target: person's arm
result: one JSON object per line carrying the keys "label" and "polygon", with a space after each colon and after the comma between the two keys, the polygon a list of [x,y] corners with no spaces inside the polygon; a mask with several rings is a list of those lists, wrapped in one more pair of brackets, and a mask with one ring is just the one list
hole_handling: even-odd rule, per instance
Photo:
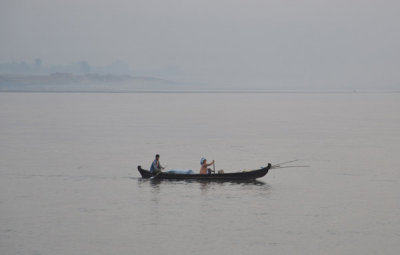
{"label": "person's arm", "polygon": [[215,161],[214,160],[210,163],[206,165],[209,166],[213,165]]}

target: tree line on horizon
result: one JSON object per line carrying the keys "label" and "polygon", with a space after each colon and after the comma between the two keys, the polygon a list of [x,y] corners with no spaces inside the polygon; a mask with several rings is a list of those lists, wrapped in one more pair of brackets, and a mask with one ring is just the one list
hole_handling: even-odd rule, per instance
{"label": "tree line on horizon", "polygon": [[0,74],[36,74],[41,75],[55,73],[87,74],[90,73],[106,74],[123,75],[128,75],[133,74],[128,64],[124,62],[119,60],[103,66],[95,66],[91,65],[85,60],[72,63],[64,65],[49,65],[45,66],[40,58],[36,58],[30,64],[24,61],[18,62],[0,63]]}

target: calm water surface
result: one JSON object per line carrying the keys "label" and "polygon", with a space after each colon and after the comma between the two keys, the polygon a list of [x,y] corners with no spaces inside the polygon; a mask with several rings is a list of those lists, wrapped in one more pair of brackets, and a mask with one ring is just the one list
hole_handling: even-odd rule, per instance
{"label": "calm water surface", "polygon": [[[400,94],[244,94],[204,93],[182,94],[145,93],[141,94],[15,93],[0,93],[0,254],[225,254],[399,254],[400,250]],[[169,168],[199,170],[201,157],[216,160],[216,168],[228,172],[255,169],[268,164],[298,159],[295,165],[311,165],[307,168],[288,168],[271,170],[268,175],[255,182],[233,183],[142,180],[135,167],[139,164],[148,169],[155,153],[161,154],[161,162]]]}

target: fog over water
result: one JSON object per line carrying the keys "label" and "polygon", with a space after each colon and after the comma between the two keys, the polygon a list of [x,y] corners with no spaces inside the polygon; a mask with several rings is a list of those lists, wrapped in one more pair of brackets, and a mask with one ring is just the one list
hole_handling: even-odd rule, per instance
{"label": "fog over water", "polygon": [[0,5],[0,63],[25,61],[31,64],[37,57],[43,60],[43,66],[60,65],[68,66],[72,63],[88,63],[92,66],[102,67],[119,60],[129,65],[134,75],[156,77],[186,83],[221,87],[313,89],[359,89],[400,88],[400,19],[398,13],[400,2],[395,0],[346,0],[330,1],[310,0],[300,1],[278,0],[265,1],[253,0],[206,0],[199,2],[174,0],[156,1],[100,0],[96,1],[82,0],[59,1],[47,0],[27,1],[1,0]]}
{"label": "fog over water", "polygon": [[[400,253],[400,62],[400,0],[301,1],[279,0],[205,0],[201,1],[75,0],[0,0],[0,254],[15,255],[94,254],[209,254],[350,254],[355,255],[378,254],[396,255]],[[200,157],[216,161],[216,168],[227,172],[246,171],[291,160],[291,168],[272,169],[264,178],[250,182],[155,181],[142,179],[137,170],[138,164],[148,169],[156,153],[161,154],[161,162],[169,169],[190,169],[198,173]]]}
{"label": "fog over water", "polygon": [[[400,98],[398,93],[378,94],[353,93],[349,94],[207,93],[83,93],[0,93],[0,254],[7,254],[218,254],[328,254],[398,254],[400,250],[400,178],[398,153],[400,149]],[[192,169],[198,172],[200,158],[216,159],[216,168],[229,172],[255,169],[268,163],[276,163],[298,159],[294,164],[311,166],[302,168],[273,169],[257,182],[239,183],[211,183],[176,181],[154,181],[141,179],[136,169],[138,164],[148,168],[156,152],[161,155],[161,162],[169,168]]]}

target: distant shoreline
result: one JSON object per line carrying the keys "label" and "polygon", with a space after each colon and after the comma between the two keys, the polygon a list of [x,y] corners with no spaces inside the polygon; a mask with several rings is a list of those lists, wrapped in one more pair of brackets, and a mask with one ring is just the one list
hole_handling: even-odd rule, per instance
{"label": "distant shoreline", "polygon": [[104,94],[393,94],[400,93],[400,90],[368,90],[346,91],[292,91],[264,90],[128,90],[124,91],[92,90],[84,91],[86,90],[53,90],[55,91],[47,90],[0,90],[0,93],[63,93],[80,94],[78,93],[87,94],[95,93]]}
{"label": "distant shoreline", "polygon": [[378,89],[368,88],[333,88],[317,89],[319,88],[289,86],[281,87],[272,85],[263,87],[259,86],[252,86],[238,85],[229,87],[222,85],[215,84],[215,86],[204,84],[197,84],[183,83],[162,79],[155,77],[145,77],[141,76],[101,74],[92,73],[82,74],[60,73],[54,73],[49,75],[9,74],[0,74],[0,92],[37,93],[237,93],[288,93],[292,94],[305,93],[309,94],[354,93],[400,93],[400,86],[394,85]]}

